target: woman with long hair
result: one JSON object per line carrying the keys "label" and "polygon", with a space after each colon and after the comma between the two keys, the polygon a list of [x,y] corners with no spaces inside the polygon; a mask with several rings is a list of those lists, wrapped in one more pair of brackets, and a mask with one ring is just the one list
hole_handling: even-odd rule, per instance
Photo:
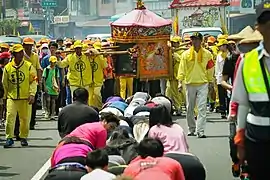
{"label": "woman with long hair", "polygon": [[225,40],[220,40],[218,44],[216,45],[218,46],[220,51],[218,55],[217,55],[215,67],[215,76],[218,88],[218,93],[220,108],[219,106],[219,111],[221,114],[221,118],[224,119],[226,118],[227,112],[227,102],[228,100],[227,95],[227,91],[223,88],[221,84],[222,82],[222,74],[223,68],[225,61],[229,55],[230,53],[228,43],[228,41],[224,39]]}
{"label": "woman with long hair", "polygon": [[164,151],[165,153],[170,152],[188,152],[189,148],[187,143],[186,136],[181,126],[175,123],[173,123],[172,118],[166,107],[162,105],[159,105],[151,109],[150,113],[149,122],[150,129],[148,135],[149,137],[159,139],[162,143],[164,147]]}

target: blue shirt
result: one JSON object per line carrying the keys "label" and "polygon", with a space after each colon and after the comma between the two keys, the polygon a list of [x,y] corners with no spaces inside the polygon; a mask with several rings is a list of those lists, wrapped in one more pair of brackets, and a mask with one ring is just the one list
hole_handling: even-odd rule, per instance
{"label": "blue shirt", "polygon": [[122,112],[126,111],[125,110],[128,106],[128,104],[124,102],[120,101],[116,101],[111,103],[108,105],[108,107],[112,107],[117,109],[121,111]]}

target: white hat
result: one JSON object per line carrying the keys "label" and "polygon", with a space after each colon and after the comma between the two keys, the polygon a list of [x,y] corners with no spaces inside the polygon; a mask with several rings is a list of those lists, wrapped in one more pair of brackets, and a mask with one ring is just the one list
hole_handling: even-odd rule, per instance
{"label": "white hat", "polygon": [[49,47],[47,43],[43,43],[45,44],[42,44],[41,49],[45,48],[49,49]]}

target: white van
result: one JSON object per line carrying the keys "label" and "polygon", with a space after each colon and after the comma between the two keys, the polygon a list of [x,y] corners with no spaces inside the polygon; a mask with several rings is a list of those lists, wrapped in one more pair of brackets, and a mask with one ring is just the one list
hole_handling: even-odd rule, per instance
{"label": "white van", "polygon": [[219,34],[223,34],[223,32],[221,28],[219,27],[195,27],[193,28],[186,28],[182,30],[181,34],[182,38],[186,35],[186,34],[191,35],[195,32],[200,32],[203,36],[206,35],[210,35],[215,37],[216,39]]}
{"label": "white van", "polygon": [[111,37],[111,34],[91,34],[87,36],[86,39],[95,41],[96,39],[105,40]]}

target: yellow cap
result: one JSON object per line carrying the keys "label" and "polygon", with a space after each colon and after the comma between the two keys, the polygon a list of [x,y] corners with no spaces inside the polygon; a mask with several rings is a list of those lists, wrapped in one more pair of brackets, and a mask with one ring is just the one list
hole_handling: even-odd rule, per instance
{"label": "yellow cap", "polygon": [[93,44],[94,49],[101,50],[102,45],[101,42],[98,41]]}
{"label": "yellow cap", "polygon": [[176,36],[175,36],[171,38],[171,42],[173,42],[177,43],[182,41],[181,38],[182,37]]}
{"label": "yellow cap", "polygon": [[12,46],[12,52],[15,52],[16,53],[24,50],[23,46],[20,44],[16,44]]}
{"label": "yellow cap", "polygon": [[223,45],[227,45],[228,43],[229,42],[225,39],[220,39],[217,45],[215,46],[219,46],[218,47]]}
{"label": "yellow cap", "polygon": [[82,44],[80,40],[76,40],[78,41],[75,41],[74,45],[74,49],[77,48],[82,48]]}
{"label": "yellow cap", "polygon": [[219,34],[217,37],[217,40],[220,41],[222,39],[227,39],[228,37],[228,35]]}
{"label": "yellow cap", "polygon": [[53,62],[53,63],[57,62],[57,57],[56,56],[52,56],[49,58],[49,62]]}
{"label": "yellow cap", "polygon": [[23,44],[34,45],[35,42],[34,39],[30,38],[31,37],[27,37],[23,39]]}
{"label": "yellow cap", "polygon": [[113,39],[112,38],[108,38],[107,41],[110,43],[114,43]]}
{"label": "yellow cap", "polygon": [[40,47],[41,45],[40,41],[36,43],[36,47]]}
{"label": "yellow cap", "polygon": [[4,48],[9,49],[11,47],[6,43],[1,43],[0,48]]}
{"label": "yellow cap", "polygon": [[190,40],[190,35],[189,34],[185,34],[184,37],[184,41],[190,41],[191,39]]}
{"label": "yellow cap", "polygon": [[89,47],[88,44],[83,44],[82,49],[82,51],[87,51]]}

